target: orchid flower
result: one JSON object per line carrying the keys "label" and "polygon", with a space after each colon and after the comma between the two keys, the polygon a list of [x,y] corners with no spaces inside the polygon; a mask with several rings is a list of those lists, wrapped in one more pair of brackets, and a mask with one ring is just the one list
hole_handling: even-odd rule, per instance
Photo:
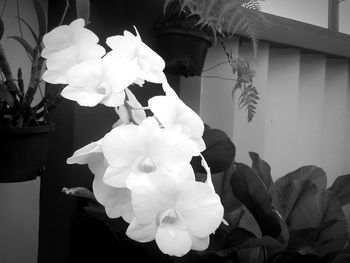
{"label": "orchid flower", "polygon": [[115,56],[113,50],[101,59],[91,60],[86,61],[74,66],[68,70],[67,75],[68,86],[64,88],[61,94],[64,97],[68,99],[77,101],[81,106],[95,106],[100,103],[110,107],[116,107],[124,104],[125,98],[125,94],[124,90],[135,81],[139,71],[138,66],[133,61]]}
{"label": "orchid flower", "polygon": [[166,93],[166,95],[152,97],[148,102],[150,109],[156,117],[164,127],[169,128],[175,129],[186,135],[192,141],[194,154],[196,156],[200,154],[200,152],[204,151],[206,147],[204,142],[202,138],[204,130],[204,125],[202,119],[189,107],[180,99],[174,91],[165,80],[163,83],[164,90]]}
{"label": "orchid flower", "polygon": [[53,53],[60,51],[69,47],[73,45],[79,45],[88,43],[89,44],[98,44],[99,39],[93,32],[85,28],[85,22],[83,18],[78,18],[72,22],[68,25],[62,25],[55,28],[43,36],[43,40],[44,48],[41,55],[42,57],[46,58],[50,57]]}
{"label": "orchid flower", "polygon": [[97,201],[105,207],[106,214],[111,218],[122,217],[126,222],[130,223],[134,216],[133,209],[131,203],[131,193],[129,189],[125,188],[115,188],[110,186],[103,183],[102,178],[108,165],[103,155],[102,150],[102,142],[101,140],[91,143],[76,151],[71,157],[67,159],[67,163],[70,164],[76,163],[79,164],[88,164],[89,167],[94,176],[95,174],[92,186],[94,195]]}
{"label": "orchid flower", "polygon": [[148,117],[139,125],[122,125],[115,128],[104,137],[102,146],[104,155],[109,165],[105,173],[103,180],[106,184],[116,187],[127,187],[131,190],[134,183],[144,174],[153,173],[161,171],[171,171],[184,164],[189,164],[192,157],[192,150],[191,145],[186,137],[180,133],[176,131],[168,129],[161,129],[155,118]]}
{"label": "orchid flower", "polygon": [[82,62],[87,60],[100,58],[105,54],[105,50],[102,46],[98,45],[98,37],[91,31],[85,28],[84,27],[84,19],[77,19],[69,25],[63,25],[56,28],[44,35],[43,40],[44,47],[41,56],[47,59],[46,63],[47,69],[43,74],[42,78],[47,82],[55,84],[67,84],[66,75],[69,68]]}
{"label": "orchid flower", "polygon": [[215,231],[222,222],[224,210],[219,197],[208,185],[208,184],[194,181],[194,174],[192,168],[187,166],[183,166],[172,174],[160,173],[148,174],[139,179],[132,189],[132,204],[134,209],[135,217],[131,222],[127,230],[127,235],[134,240],[141,242],[148,242],[155,239],[158,246],[163,253],[179,257],[184,255],[191,249],[201,251],[209,247],[209,235]]}
{"label": "orchid flower", "polygon": [[114,51],[118,53],[120,57],[126,58],[137,61],[140,68],[140,73],[139,78],[135,82],[136,84],[143,85],[144,80],[155,83],[161,83],[163,78],[163,71],[165,67],[165,63],[163,59],[155,52],[144,43],[143,43],[139,34],[135,26],[136,36],[129,32],[125,30],[123,35],[112,36],[107,38],[106,42],[109,47]]}

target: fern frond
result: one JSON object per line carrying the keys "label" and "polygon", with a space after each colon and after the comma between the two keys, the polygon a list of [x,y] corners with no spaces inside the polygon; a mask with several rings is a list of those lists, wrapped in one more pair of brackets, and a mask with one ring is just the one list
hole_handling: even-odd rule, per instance
{"label": "fern frond", "polygon": [[240,109],[245,108],[247,112],[247,119],[249,123],[254,117],[256,113],[256,110],[257,100],[259,100],[259,94],[256,88],[251,84],[243,83],[243,89],[239,99],[239,107]]}

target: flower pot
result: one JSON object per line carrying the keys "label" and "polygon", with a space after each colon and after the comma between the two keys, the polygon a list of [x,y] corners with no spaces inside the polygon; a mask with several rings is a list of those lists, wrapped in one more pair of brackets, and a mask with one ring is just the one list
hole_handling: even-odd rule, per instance
{"label": "flower pot", "polygon": [[173,74],[186,76],[200,76],[202,72],[208,48],[211,46],[211,40],[204,32],[199,30],[179,29],[163,29],[156,32],[157,41],[156,50],[159,55],[165,60],[166,64],[165,71]]}
{"label": "flower pot", "polygon": [[19,182],[26,181],[35,179],[36,177],[44,172],[45,168],[49,138],[54,128],[53,123],[48,125],[34,127],[14,128],[12,127],[0,128],[0,143],[1,147],[0,152],[1,167],[0,174],[0,183]]}

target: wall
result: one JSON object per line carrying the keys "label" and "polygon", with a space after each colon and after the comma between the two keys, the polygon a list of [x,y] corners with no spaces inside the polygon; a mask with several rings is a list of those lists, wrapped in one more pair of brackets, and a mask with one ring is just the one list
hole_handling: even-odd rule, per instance
{"label": "wall", "polygon": [[[231,138],[235,144],[237,152],[236,161],[251,164],[248,152],[255,151],[272,166],[271,174],[275,180],[279,177],[304,165],[316,165],[324,169],[327,174],[329,186],[337,176],[350,173],[348,155],[350,148],[350,140],[347,135],[349,130],[350,101],[349,72],[349,60],[329,58],[325,55],[307,52],[307,54],[296,48],[280,47],[271,46],[267,43],[260,43],[256,57],[253,56],[250,45],[244,42],[240,43],[234,39],[226,43],[227,47],[233,50],[233,54],[242,56],[248,60],[251,67],[257,72],[253,82],[259,92],[260,99],[257,106],[257,114],[251,123],[247,123],[247,111],[239,109],[237,100],[240,93],[238,92],[232,101],[231,93],[234,82],[226,79],[233,78],[229,64],[223,64],[209,71],[204,72],[202,78],[195,78],[197,85],[193,87],[193,80],[181,78],[181,93],[184,97],[189,93],[186,89],[192,89],[200,98],[200,102],[194,101],[194,107],[206,123],[213,127],[224,130]],[[221,46],[209,49],[204,68],[209,68],[226,60]]]}
{"label": "wall", "polygon": [[[328,26],[328,0],[268,0],[261,3],[263,12],[269,13],[288,18],[312,24],[327,28]],[[349,15],[350,5],[350,1],[347,0],[340,3],[339,14],[339,31],[345,33],[350,34],[350,19]]]}
{"label": "wall", "polygon": [[[0,263],[37,263],[39,219],[39,198],[40,178],[32,181],[19,183],[0,183]],[[8,1],[2,17],[5,27],[5,32],[1,42],[6,54],[13,73],[16,74],[18,68],[21,66],[25,83],[28,83],[30,71],[30,62],[22,47],[14,40],[6,37],[14,35],[20,35],[16,17],[17,16],[16,5],[16,0]],[[34,9],[31,1],[25,0],[19,0],[20,10],[20,17],[24,18],[33,28],[37,28],[37,23]],[[24,25],[23,30],[24,38],[33,44],[31,35]],[[1,9],[5,1],[0,1]],[[45,7],[48,1],[42,1]]]}

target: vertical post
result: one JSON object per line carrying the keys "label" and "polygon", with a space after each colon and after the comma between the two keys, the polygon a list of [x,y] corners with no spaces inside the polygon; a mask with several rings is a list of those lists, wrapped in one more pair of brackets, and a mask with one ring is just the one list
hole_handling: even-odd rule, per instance
{"label": "vertical post", "polygon": [[328,0],[328,28],[337,31],[339,31],[339,4],[340,0]]}

